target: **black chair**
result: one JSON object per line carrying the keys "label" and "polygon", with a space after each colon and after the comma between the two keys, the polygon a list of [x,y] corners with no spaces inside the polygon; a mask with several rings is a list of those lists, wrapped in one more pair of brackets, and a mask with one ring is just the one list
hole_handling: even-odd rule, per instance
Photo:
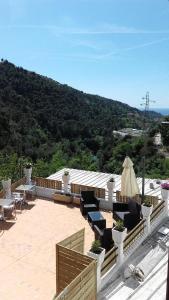
{"label": "black chair", "polygon": [[101,248],[102,247],[106,249],[106,252],[110,250],[114,245],[114,243],[112,237],[112,228],[100,228],[96,225],[94,225],[95,240],[100,240],[101,244]]}
{"label": "black chair", "polygon": [[113,219],[116,220],[121,220],[124,222],[124,226],[129,230],[133,229],[140,221],[141,219],[140,212],[141,214],[141,205],[140,205],[135,201],[131,199],[127,202],[129,203],[115,202],[113,202]]}
{"label": "black chair", "polygon": [[98,211],[99,209],[99,203],[100,201],[95,197],[94,192],[95,191],[81,191],[80,206],[80,208],[82,215],[86,215],[89,211]]}

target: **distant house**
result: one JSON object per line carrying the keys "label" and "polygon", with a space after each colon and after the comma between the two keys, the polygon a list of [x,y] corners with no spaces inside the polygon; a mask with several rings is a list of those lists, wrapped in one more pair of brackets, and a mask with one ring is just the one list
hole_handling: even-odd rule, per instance
{"label": "distant house", "polygon": [[157,146],[161,146],[162,144],[161,133],[157,133],[154,137],[154,144]]}
{"label": "distant house", "polygon": [[164,125],[169,125],[169,121],[162,121],[161,124]]}
{"label": "distant house", "polygon": [[113,134],[115,135],[119,135],[123,137],[127,136],[128,135],[135,137],[140,136],[143,134],[143,130],[140,130],[132,128],[123,128],[123,129],[116,131],[114,129]]}

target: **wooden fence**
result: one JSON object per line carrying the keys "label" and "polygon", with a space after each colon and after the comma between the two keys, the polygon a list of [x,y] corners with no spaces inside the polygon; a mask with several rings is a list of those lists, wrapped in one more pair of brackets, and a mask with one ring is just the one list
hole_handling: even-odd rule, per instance
{"label": "wooden fence", "polygon": [[[89,257],[59,245],[56,245],[56,261],[57,267],[56,271],[57,283],[57,290],[56,294],[59,295],[63,290],[65,299],[66,300],[77,299],[87,299],[90,295],[90,299],[96,299],[94,296],[96,292],[96,285],[97,287],[96,278],[96,263],[93,259]],[[58,297],[55,299],[64,299],[59,297]]]}
{"label": "wooden fence", "polygon": [[81,230],[70,236],[64,240],[59,243],[58,245],[60,245],[67,248],[78,252],[83,254],[84,248],[84,237],[85,229],[81,229]]}
{"label": "wooden fence", "polygon": [[[121,192],[120,191],[116,191],[116,201],[125,203],[129,201],[128,200],[129,198],[125,196],[121,196]],[[136,196],[131,199],[134,199],[137,203],[141,203],[141,199],[140,195],[136,195]]]}
{"label": "wooden fence", "polygon": [[154,208],[152,213],[150,217],[150,222],[152,223],[155,219],[155,217],[156,219],[165,207],[165,201],[163,201],[161,202]]}
{"label": "wooden fence", "polygon": [[81,299],[86,300],[96,300],[97,290],[97,285],[96,268],[97,264],[96,261],[89,257],[82,254],[84,249],[84,228],[78,232],[67,238],[61,242],[56,245],[56,295],[55,300],[77,300]]}
{"label": "wooden fence", "polygon": [[[159,197],[149,195],[145,195],[146,199],[153,205],[153,207],[157,206],[159,201],[158,198]],[[116,200],[119,202],[121,202],[125,203],[129,201],[128,200],[129,198],[125,196],[121,196],[120,191],[116,191]],[[141,195],[138,194],[131,199],[135,200],[137,203],[141,204]]]}
{"label": "wooden fence", "polygon": [[82,190],[83,191],[90,190],[88,191],[94,190],[95,196],[102,199],[105,199],[105,189],[101,188],[94,187],[82,185],[71,183],[71,193],[75,194],[79,194],[80,195]]}
{"label": "wooden fence", "polygon": [[101,276],[103,276],[116,262],[118,253],[117,255],[117,247],[114,246],[111,250],[108,251],[105,255],[104,261],[101,268]]}
{"label": "wooden fence", "polygon": [[47,179],[40,177],[35,177],[32,179],[36,182],[36,186],[44,187],[45,188],[49,188],[53,189],[62,190],[62,181],[57,180]]}
{"label": "wooden fence", "polygon": [[142,220],[139,224],[138,223],[136,227],[135,227],[128,233],[126,238],[125,239],[123,243],[123,248],[125,252],[139,237],[140,239],[140,236],[144,234],[145,220]]}

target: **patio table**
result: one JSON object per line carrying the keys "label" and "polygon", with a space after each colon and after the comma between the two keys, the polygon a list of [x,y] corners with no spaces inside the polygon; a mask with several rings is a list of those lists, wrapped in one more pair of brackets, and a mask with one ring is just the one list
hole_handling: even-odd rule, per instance
{"label": "patio table", "polygon": [[94,227],[94,225],[96,225],[101,229],[106,228],[106,221],[100,212],[101,211],[90,211],[92,212],[88,212],[88,220],[91,225],[92,225],[92,230]]}
{"label": "patio table", "polygon": [[5,220],[4,213],[4,207],[7,206],[11,205],[14,201],[12,198],[0,198],[0,206],[2,209],[2,215],[0,216],[0,220]]}
{"label": "patio table", "polygon": [[16,191],[20,191],[23,192],[24,196],[24,203],[27,204],[28,204],[26,200],[26,192],[31,191],[34,189],[35,189],[35,185],[28,185],[24,184],[26,185],[21,185],[16,188]]}

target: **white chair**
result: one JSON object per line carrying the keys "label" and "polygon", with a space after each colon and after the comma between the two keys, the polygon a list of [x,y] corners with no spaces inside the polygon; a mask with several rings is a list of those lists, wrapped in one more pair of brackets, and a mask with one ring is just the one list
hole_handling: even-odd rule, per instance
{"label": "white chair", "polygon": [[18,203],[20,207],[20,210],[22,210],[22,206],[24,203],[24,195],[18,192],[14,192],[12,195],[14,200],[14,203],[17,207]]}
{"label": "white chair", "polygon": [[13,202],[12,204],[6,205],[3,206],[4,214],[4,220],[6,218],[10,218],[11,217],[13,212],[14,212],[14,215],[16,219],[16,214],[15,203]]}
{"label": "white chair", "polygon": [[0,221],[4,221],[5,220],[4,215],[4,211],[2,207],[0,207]]}

